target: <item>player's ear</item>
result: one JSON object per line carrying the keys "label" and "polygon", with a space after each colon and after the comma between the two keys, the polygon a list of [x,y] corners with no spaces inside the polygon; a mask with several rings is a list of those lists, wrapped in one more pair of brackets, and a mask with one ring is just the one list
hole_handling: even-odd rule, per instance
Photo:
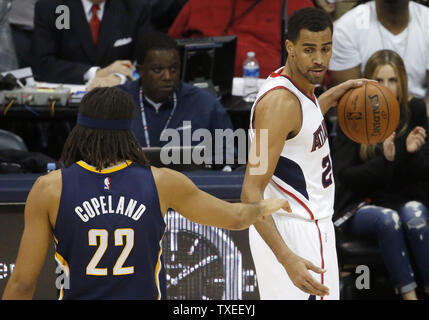
{"label": "player's ear", "polygon": [[294,43],[293,42],[289,40],[285,40],[285,44],[286,50],[288,54],[288,56],[294,57],[295,53]]}

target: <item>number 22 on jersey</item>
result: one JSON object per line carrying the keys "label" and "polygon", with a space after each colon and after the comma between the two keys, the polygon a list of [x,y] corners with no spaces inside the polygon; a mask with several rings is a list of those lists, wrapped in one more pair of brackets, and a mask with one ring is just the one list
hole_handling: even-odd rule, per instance
{"label": "number 22 on jersey", "polygon": [[[88,242],[89,246],[98,246],[98,247],[91,260],[87,266],[86,271],[86,275],[103,276],[107,276],[109,272],[107,268],[101,268],[97,266],[108,248],[108,239],[109,235],[107,230],[103,229],[90,229],[88,233]],[[134,246],[134,230],[129,228],[119,228],[114,231],[114,242],[115,246],[124,246],[124,247],[115,264],[112,271],[113,275],[117,276],[121,275],[134,274],[134,266],[124,267],[125,262]],[[123,242],[125,237],[125,243]]]}
{"label": "number 22 on jersey", "polygon": [[323,158],[322,161],[322,168],[324,169],[322,175],[322,184],[324,188],[325,188],[329,187],[332,183],[333,182],[332,177],[332,165],[331,160],[329,154]]}

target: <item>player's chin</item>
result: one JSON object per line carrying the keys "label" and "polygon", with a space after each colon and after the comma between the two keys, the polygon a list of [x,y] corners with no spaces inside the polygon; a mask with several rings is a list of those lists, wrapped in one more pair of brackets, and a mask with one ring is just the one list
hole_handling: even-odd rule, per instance
{"label": "player's chin", "polygon": [[317,85],[322,83],[326,72],[317,72],[309,71],[307,75],[308,75],[307,78],[311,84]]}

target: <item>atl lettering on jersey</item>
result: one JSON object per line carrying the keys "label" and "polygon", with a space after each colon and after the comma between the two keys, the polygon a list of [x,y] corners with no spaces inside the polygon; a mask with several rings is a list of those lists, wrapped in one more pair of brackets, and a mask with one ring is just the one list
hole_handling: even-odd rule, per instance
{"label": "atl lettering on jersey", "polygon": [[313,152],[316,150],[322,148],[325,143],[328,139],[328,131],[324,120],[322,120],[322,122],[319,126],[317,130],[313,133],[313,144],[311,152]]}

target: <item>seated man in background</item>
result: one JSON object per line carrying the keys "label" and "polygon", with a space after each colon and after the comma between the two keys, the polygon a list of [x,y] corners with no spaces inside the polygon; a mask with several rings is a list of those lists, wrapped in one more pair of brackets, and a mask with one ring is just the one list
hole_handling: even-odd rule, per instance
{"label": "seated man in background", "polygon": [[375,0],[360,5],[350,10],[335,22],[333,37],[333,52],[329,67],[332,72],[333,85],[351,79],[360,78],[370,56],[377,51],[387,49],[397,52],[405,63],[408,79],[408,94],[417,98],[426,98],[426,105],[429,105],[427,86],[427,81],[429,77],[429,7],[407,0],[390,1],[386,0]]}
{"label": "seated man in background", "polygon": [[147,1],[141,0],[40,0],[36,3],[34,24],[33,43],[35,59],[33,71],[36,80],[49,82],[81,84],[89,82],[96,77],[105,78],[105,82],[113,85],[125,82],[126,77],[132,77],[132,66],[129,60],[133,55],[137,35],[145,34],[150,28],[150,7]]}
{"label": "seated man in background", "polygon": [[[137,47],[137,64],[136,69],[140,76],[139,80],[130,81],[119,87],[132,95],[138,109],[137,116],[133,124],[132,129],[142,147],[161,147],[170,142],[165,133],[165,129],[175,129],[180,136],[180,142],[181,146],[198,144],[202,141],[186,141],[186,136],[190,136],[198,129],[208,129],[214,140],[216,129],[233,129],[232,121],[226,111],[215,96],[204,90],[180,81],[180,70],[181,62],[176,42],[166,34],[158,32],[154,32],[144,37],[143,41]],[[232,156],[230,148],[223,148],[223,150],[213,150],[213,156],[226,158]]]}
{"label": "seated man in background", "polygon": [[9,1],[5,0],[0,0],[0,62],[0,72],[9,71],[17,68],[17,60],[16,55],[13,44],[12,39],[10,27],[8,22],[9,6]]}
{"label": "seated man in background", "polygon": [[8,20],[11,28],[13,38],[19,66],[21,68],[32,66],[33,53],[31,50],[31,42],[34,26],[34,10],[37,0],[23,0],[15,1],[17,0],[11,2],[11,8]]}

